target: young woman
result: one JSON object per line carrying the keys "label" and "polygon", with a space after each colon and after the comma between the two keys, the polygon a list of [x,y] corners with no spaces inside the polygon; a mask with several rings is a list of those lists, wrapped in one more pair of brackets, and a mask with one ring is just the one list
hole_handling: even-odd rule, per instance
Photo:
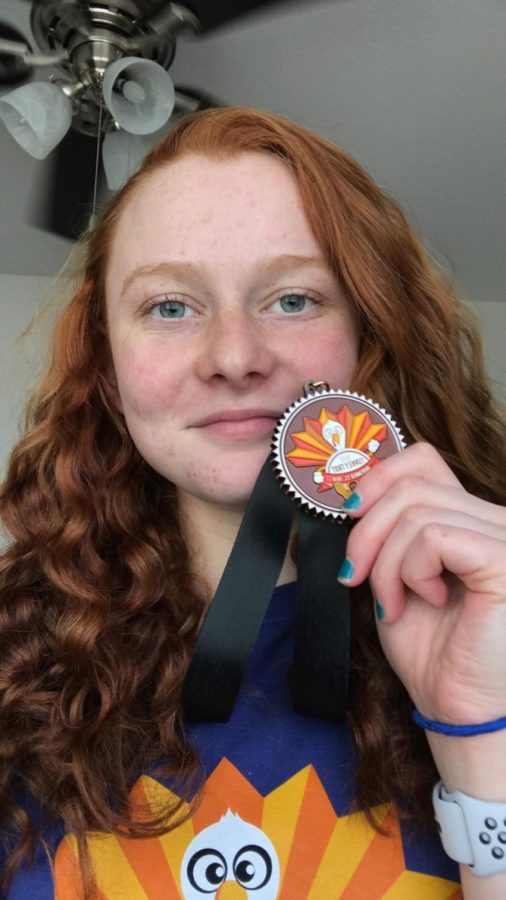
{"label": "young woman", "polygon": [[[440,802],[461,812],[444,790],[482,800],[493,870],[478,877],[463,863],[460,876],[465,900],[505,896],[506,866],[500,867],[506,824],[491,815],[506,810],[506,686],[506,501],[504,428],[485,382],[477,333],[396,206],[344,152],[297,126],[267,113],[226,108],[188,117],[160,143],[112,204],[89,238],[81,282],[56,328],[50,369],[31,402],[26,434],[13,452],[0,501],[2,521],[12,540],[0,559],[0,831],[3,841],[3,893],[11,900],[53,897],[316,898],[459,897],[459,872],[430,828],[432,786],[441,778]],[[293,650],[296,551],[289,549],[229,721],[187,722],[181,691],[198,632],[221,577],[280,416],[313,379],[364,394],[388,409],[410,445],[363,477],[348,506],[354,526],[339,577],[351,590],[351,660],[347,723],[297,715],[287,685]],[[452,854],[461,863],[474,862],[474,844]],[[411,720],[415,706],[428,733]]]}

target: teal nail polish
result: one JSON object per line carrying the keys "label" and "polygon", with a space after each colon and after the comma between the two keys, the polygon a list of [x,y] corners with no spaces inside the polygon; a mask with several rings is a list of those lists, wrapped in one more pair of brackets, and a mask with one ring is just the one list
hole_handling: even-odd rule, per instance
{"label": "teal nail polish", "polygon": [[349,559],[345,558],[340,567],[337,578],[345,580],[350,580],[353,576],[354,570],[354,566],[353,562]]}
{"label": "teal nail polish", "polygon": [[362,504],[362,498],[359,492],[354,491],[347,499],[342,505],[342,509],[349,511],[358,510]]}
{"label": "teal nail polish", "polygon": [[385,617],[385,610],[377,598],[375,601],[375,605],[376,615],[379,621],[382,621]]}

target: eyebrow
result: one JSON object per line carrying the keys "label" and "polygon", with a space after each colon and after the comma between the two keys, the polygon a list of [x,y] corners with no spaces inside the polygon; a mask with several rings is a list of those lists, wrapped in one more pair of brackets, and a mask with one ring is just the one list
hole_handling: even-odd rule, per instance
{"label": "eyebrow", "polygon": [[[121,289],[120,297],[124,295],[134,282],[145,277],[164,275],[180,278],[191,276],[196,276],[201,273],[202,268],[200,264],[190,261],[172,261],[144,265],[137,267],[125,277]],[[266,272],[274,274],[278,271],[289,268],[317,267],[329,271],[329,268],[323,257],[292,254],[281,254],[281,255],[269,258],[262,263],[262,267]]]}

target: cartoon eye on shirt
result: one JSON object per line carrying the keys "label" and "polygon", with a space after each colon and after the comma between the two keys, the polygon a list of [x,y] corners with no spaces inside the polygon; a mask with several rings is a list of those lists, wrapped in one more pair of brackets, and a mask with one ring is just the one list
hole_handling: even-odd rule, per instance
{"label": "cartoon eye on shirt", "polygon": [[199,833],[188,846],[183,858],[181,868],[181,883],[184,900],[223,900],[227,897],[248,900],[276,900],[279,884],[279,861],[272,842],[260,829],[228,810],[225,816]]}

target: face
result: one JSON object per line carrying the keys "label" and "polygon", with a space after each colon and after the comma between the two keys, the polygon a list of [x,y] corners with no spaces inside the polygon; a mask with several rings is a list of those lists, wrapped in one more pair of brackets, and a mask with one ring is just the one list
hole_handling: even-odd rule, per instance
{"label": "face", "polygon": [[285,164],[270,154],[247,152],[222,161],[196,155],[186,156],[158,171],[139,187],[121,216],[113,242],[106,280],[108,323],[119,406],[136,447],[153,468],[176,485],[180,494],[217,504],[243,508],[267,455],[274,426],[286,407],[302,394],[306,380],[325,380],[334,388],[348,388],[356,365],[357,337],[354,316],[333,273],[329,270],[307,220],[295,180]]}

